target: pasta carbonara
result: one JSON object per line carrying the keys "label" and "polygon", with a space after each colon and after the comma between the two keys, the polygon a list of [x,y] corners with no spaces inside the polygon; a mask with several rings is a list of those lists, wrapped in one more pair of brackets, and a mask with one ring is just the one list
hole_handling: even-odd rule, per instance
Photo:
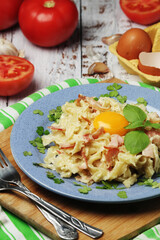
{"label": "pasta carbonara", "polygon": [[[154,173],[159,171],[160,165],[160,159],[159,155],[160,147],[160,130],[149,129],[147,133],[150,139],[150,145],[139,154],[132,154],[126,150],[124,143],[124,136],[120,136],[119,134],[111,134],[104,131],[103,126],[96,130],[93,124],[93,122],[96,116],[105,111],[116,112],[123,115],[123,109],[125,105],[112,98],[106,97],[100,97],[98,101],[95,101],[94,98],[81,95],[73,102],[66,102],[62,107],[62,114],[58,123],[54,122],[50,127],[51,133],[42,137],[43,143],[45,146],[53,142],[56,144],[48,148],[47,154],[44,160],[43,167],[55,170],[64,178],[69,178],[73,175],[77,180],[89,185],[95,182],[99,182],[103,180],[107,180],[109,181],[116,180],[123,183],[127,187],[129,187],[135,183],[140,175],[144,175],[146,178],[150,178]],[[149,113],[144,105],[139,105],[147,115],[147,119],[153,122],[156,118],[160,122],[159,116],[155,113]]]}

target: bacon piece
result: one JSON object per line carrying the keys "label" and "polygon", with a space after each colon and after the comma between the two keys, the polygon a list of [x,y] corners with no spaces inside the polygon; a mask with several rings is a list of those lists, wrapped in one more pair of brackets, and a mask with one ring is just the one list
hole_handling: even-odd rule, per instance
{"label": "bacon piece", "polygon": [[84,140],[85,144],[89,143],[89,142],[98,138],[103,134],[105,133],[104,128],[105,127],[102,127],[100,128],[92,134],[87,134],[83,135]]}
{"label": "bacon piece", "polygon": [[160,130],[152,129],[146,132],[146,133],[148,136],[150,138],[155,136],[158,135],[160,136]]}
{"label": "bacon piece", "polygon": [[79,98],[78,97],[75,101],[76,106],[80,107],[81,105],[80,101],[82,100]]}
{"label": "bacon piece", "polygon": [[109,171],[113,169],[112,168],[114,165],[114,161],[113,163],[114,158],[116,158],[119,152],[119,149],[117,148],[109,148],[107,152],[105,152],[105,157],[107,165],[108,165],[108,169]]}
{"label": "bacon piece", "polygon": [[84,135],[83,136],[85,144],[86,143],[88,143],[93,140],[92,134],[86,134]]}
{"label": "bacon piece", "polygon": [[91,121],[87,118],[86,119],[83,115],[82,118],[82,119],[88,122],[89,125],[91,125]]}
{"label": "bacon piece", "polygon": [[85,151],[85,147],[82,147],[81,152],[82,159],[85,161],[83,163],[80,167],[80,169],[87,169],[88,168],[88,164],[87,157]]}
{"label": "bacon piece", "polygon": [[106,108],[108,107],[103,107],[100,103],[94,100],[93,97],[88,97],[81,94],[79,94],[78,97],[78,99],[82,100],[88,103],[90,107],[91,107],[96,110],[104,111],[108,111],[110,108],[111,107]]}
{"label": "bacon piece", "polygon": [[149,113],[148,115],[150,119],[150,122],[153,123],[160,123],[160,116],[155,112],[151,112],[153,113]]}
{"label": "bacon piece", "polygon": [[160,135],[155,135],[152,139],[152,143],[155,144],[160,150]]}
{"label": "bacon piece", "polygon": [[104,134],[105,133],[104,128],[105,127],[100,127],[99,129],[92,134],[93,139],[96,139],[100,137],[100,135]]}
{"label": "bacon piece", "polygon": [[64,144],[59,146],[61,147],[59,148],[63,149],[67,149],[74,148],[75,144]]}
{"label": "bacon piece", "polygon": [[49,126],[48,128],[52,130],[67,131],[64,129],[59,127],[53,126]]}
{"label": "bacon piece", "polygon": [[111,140],[107,147],[112,148],[117,148],[123,144],[124,143],[124,139],[119,135],[118,134],[114,134],[112,135],[111,136]]}
{"label": "bacon piece", "polygon": [[151,140],[153,144],[154,143],[160,150],[160,130],[156,129],[158,130],[154,129],[152,129],[146,132],[146,133]]}
{"label": "bacon piece", "polygon": [[153,149],[152,144],[150,144],[142,151],[142,155],[146,157],[154,158],[155,156],[154,157],[154,153]]}
{"label": "bacon piece", "polygon": [[59,154],[63,153],[61,151],[57,150],[57,153]]}

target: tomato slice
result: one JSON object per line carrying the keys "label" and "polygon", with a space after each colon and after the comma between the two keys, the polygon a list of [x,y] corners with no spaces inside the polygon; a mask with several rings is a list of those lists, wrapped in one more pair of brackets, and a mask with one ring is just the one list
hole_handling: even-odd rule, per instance
{"label": "tomato slice", "polygon": [[129,18],[133,21],[137,23],[145,25],[152,24],[156,22],[160,21],[160,0],[120,0],[120,5],[123,11],[126,15]]}
{"label": "tomato slice", "polygon": [[26,88],[28,87],[32,80],[34,73],[34,65],[25,59],[19,57],[6,55],[0,55],[0,96],[9,96],[14,95],[20,92]]}

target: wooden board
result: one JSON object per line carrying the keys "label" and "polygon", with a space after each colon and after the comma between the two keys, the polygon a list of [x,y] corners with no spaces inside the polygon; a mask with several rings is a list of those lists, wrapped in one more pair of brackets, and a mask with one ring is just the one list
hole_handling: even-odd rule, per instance
{"label": "wooden board", "polygon": [[[12,126],[6,130],[0,133],[0,146],[6,155],[19,172],[21,176],[22,182],[34,193],[67,212],[76,217],[89,224],[104,230],[104,234],[101,238],[101,240],[112,240],[121,239],[125,236],[125,239],[130,239],[145,230],[156,224],[160,219],[160,198],[158,198],[141,202],[129,204],[95,204],[83,202],[78,201],[63,197],[48,191],[35,183],[31,180],[19,169],[14,160],[11,152],[10,145],[10,137]],[[32,202],[25,197],[20,194],[8,192],[0,193],[0,205],[1,205],[33,226],[45,234],[53,239],[59,239],[54,228],[43,216],[35,206]],[[79,232],[79,239],[84,240],[91,239],[83,234]],[[113,79],[117,82],[121,82],[117,79]]]}

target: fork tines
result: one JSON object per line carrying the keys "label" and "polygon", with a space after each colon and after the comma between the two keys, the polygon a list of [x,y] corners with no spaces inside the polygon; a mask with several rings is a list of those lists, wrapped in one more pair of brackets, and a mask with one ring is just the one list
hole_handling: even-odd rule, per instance
{"label": "fork tines", "polygon": [[6,166],[8,166],[8,164],[9,160],[7,158],[4,154],[2,150],[0,148],[0,165],[2,168]]}

